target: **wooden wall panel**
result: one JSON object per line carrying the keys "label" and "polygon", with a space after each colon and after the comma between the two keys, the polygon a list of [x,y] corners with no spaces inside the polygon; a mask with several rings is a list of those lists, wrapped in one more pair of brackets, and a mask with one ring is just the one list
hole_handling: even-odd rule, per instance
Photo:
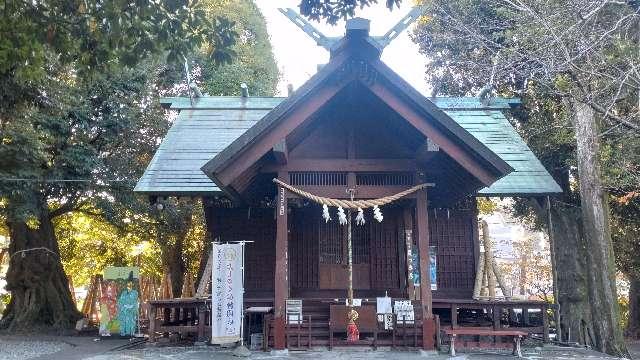
{"label": "wooden wall panel", "polygon": [[437,247],[437,280],[438,290],[434,292],[434,297],[470,297],[472,293],[475,279],[475,252],[474,227],[478,225],[475,215],[472,211],[461,210],[429,209],[430,244]]}
{"label": "wooden wall panel", "polygon": [[245,265],[245,289],[249,292],[272,292],[274,288],[275,254],[275,222],[273,209],[247,208],[214,208],[208,211],[207,225],[214,238],[222,242],[228,242],[245,240],[254,242],[246,244]]}
{"label": "wooden wall panel", "polygon": [[317,221],[318,213],[314,214],[308,209],[302,209],[294,208],[290,214],[289,261],[290,287],[293,289],[317,289],[319,285],[318,281],[319,267],[319,222]]}
{"label": "wooden wall panel", "polygon": [[383,290],[395,290],[400,289],[400,273],[406,272],[406,269],[400,269],[399,256],[406,256],[406,254],[399,254],[398,249],[398,241],[404,241],[404,238],[399,239],[400,213],[397,208],[391,207],[382,207],[384,219],[382,223],[378,223],[371,216],[365,226],[369,228],[371,252],[371,271],[372,289]]}

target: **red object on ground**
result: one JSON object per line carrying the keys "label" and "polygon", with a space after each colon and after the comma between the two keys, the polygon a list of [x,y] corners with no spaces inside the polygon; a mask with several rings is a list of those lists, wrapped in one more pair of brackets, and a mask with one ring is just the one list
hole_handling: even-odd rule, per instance
{"label": "red object on ground", "polygon": [[349,323],[347,327],[347,341],[351,342],[355,342],[359,340],[359,331],[356,324],[354,323]]}

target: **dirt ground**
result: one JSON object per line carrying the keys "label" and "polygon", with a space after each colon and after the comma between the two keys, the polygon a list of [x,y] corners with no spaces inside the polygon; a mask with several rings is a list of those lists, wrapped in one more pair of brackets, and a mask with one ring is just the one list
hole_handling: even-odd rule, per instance
{"label": "dirt ground", "polygon": [[[0,359],[75,360],[110,360],[114,359],[131,360],[154,359],[181,360],[220,359],[218,360],[236,359],[231,350],[210,346],[149,346],[145,344],[131,344],[129,340],[114,339],[98,340],[93,337],[80,337],[76,336],[60,337],[38,336],[2,336],[0,340]],[[252,352],[249,359],[279,359],[304,360],[308,359],[331,360],[353,359],[372,360],[448,359],[465,360],[498,360],[515,359],[508,351],[482,351],[464,352],[453,358],[445,353],[406,351],[392,351],[388,349],[379,349],[375,351],[368,349],[336,349],[329,351],[322,349],[315,349],[311,351],[291,351],[287,354],[262,352]],[[553,346],[523,348],[523,358],[534,360],[551,359],[565,360],[576,359],[604,360],[612,358],[591,350]],[[629,346],[633,358],[640,359],[640,342],[631,342]],[[129,345],[135,345],[128,349]]]}

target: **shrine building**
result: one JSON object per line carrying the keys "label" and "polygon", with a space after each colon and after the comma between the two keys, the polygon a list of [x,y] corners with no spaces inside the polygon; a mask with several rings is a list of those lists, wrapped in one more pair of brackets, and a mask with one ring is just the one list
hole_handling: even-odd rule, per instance
{"label": "shrine building", "polygon": [[[286,97],[225,97],[215,96],[163,98],[162,106],[179,113],[134,190],[153,199],[168,197],[197,197],[202,199],[210,241],[247,241],[244,306],[262,306],[274,309],[262,321],[265,346],[278,349],[345,343],[333,317],[333,307],[344,306],[349,280],[347,265],[351,249],[353,296],[360,301],[361,342],[366,342],[368,327],[376,327],[376,297],[411,301],[415,317],[409,325],[395,322],[393,334],[380,328],[375,335],[379,345],[403,345],[427,349],[435,348],[441,328],[462,326],[462,315],[488,317],[492,327],[504,325],[503,310],[542,308],[539,319],[527,318],[512,326],[548,337],[545,305],[533,302],[473,300],[473,294],[480,251],[476,197],[513,197],[542,198],[562,191],[502,113],[519,105],[518,99],[462,97],[425,97],[380,60],[382,46],[369,33],[369,21],[361,19],[348,20],[345,36],[331,46],[330,61],[304,84]],[[323,215],[323,206],[308,197],[289,190],[283,184],[316,197],[343,200],[383,199],[413,188],[409,194],[377,208],[381,216],[374,215],[372,207],[363,208],[364,224],[356,224],[357,209],[352,209],[351,248],[347,248],[347,226],[340,224],[337,206],[328,206],[329,222]],[[286,313],[289,300],[301,300],[302,321],[290,321]]]}

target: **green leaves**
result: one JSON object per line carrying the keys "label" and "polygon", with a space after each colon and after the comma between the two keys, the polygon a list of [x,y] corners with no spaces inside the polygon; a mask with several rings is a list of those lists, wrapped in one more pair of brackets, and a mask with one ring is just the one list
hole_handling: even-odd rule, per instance
{"label": "green leaves", "polygon": [[[346,19],[355,15],[356,9],[370,6],[373,4],[377,4],[378,0],[341,0],[337,1],[333,0],[301,0],[299,7],[302,15],[314,20],[324,20],[330,24],[334,24],[341,19]],[[386,0],[385,3],[388,9],[392,10],[395,7],[399,7],[402,0]]]}
{"label": "green leaves", "polygon": [[[210,21],[197,1],[181,0],[163,0],[157,1],[139,0],[132,2],[123,0],[109,1],[41,1],[33,3],[16,0],[7,0],[5,14],[12,13],[1,18],[0,29],[3,36],[0,40],[0,74],[15,76],[22,81],[28,81],[43,75],[42,67],[45,62],[45,48],[57,55],[62,64],[72,64],[79,72],[96,71],[120,63],[131,67],[155,54],[167,54],[170,61],[180,61],[192,51],[207,42],[213,44],[216,51],[224,53],[227,47],[233,45],[236,34],[231,30],[233,24],[222,19]],[[231,61],[229,56],[222,56],[220,61]]]}

